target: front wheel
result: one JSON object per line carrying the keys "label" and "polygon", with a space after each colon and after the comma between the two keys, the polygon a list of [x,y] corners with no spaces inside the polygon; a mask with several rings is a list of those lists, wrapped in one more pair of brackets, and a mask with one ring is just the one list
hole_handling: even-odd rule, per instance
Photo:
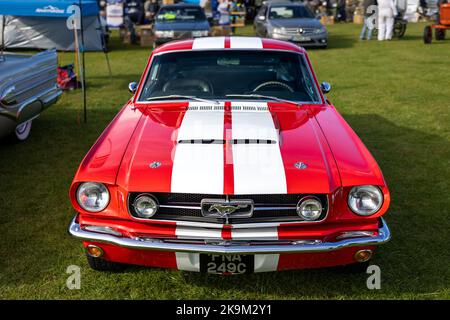
{"label": "front wheel", "polygon": [[432,41],[432,30],[431,26],[426,26],[424,29],[423,36],[423,40],[425,44],[430,44]]}
{"label": "front wheel", "polygon": [[29,120],[17,126],[13,134],[13,138],[18,142],[24,141],[29,137],[31,130],[32,124],[32,120]]}
{"label": "front wheel", "polygon": [[118,272],[123,271],[126,267],[126,265],[124,264],[108,261],[101,258],[99,258],[93,257],[87,254],[88,255],[86,255],[89,266],[93,269],[97,271],[103,271]]}

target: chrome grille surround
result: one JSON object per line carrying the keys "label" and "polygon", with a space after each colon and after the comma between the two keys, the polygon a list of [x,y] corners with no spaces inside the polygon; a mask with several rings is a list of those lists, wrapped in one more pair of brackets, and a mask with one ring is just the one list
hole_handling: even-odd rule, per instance
{"label": "chrome grille surround", "polygon": [[[131,192],[128,196],[128,209],[130,214],[136,219],[150,221],[155,220],[208,223],[221,224],[275,223],[294,222],[303,222],[314,223],[323,221],[328,214],[329,200],[327,194],[276,194],[234,195],[227,196],[223,195],[203,194],[173,193],[150,193],[159,201],[159,210],[151,219],[144,219],[138,218],[134,211],[132,204],[137,196],[149,192]],[[253,212],[251,217],[233,217],[232,215],[223,218],[219,217],[205,217],[202,213],[201,203],[205,199],[212,199],[221,200],[225,203],[229,201],[249,200],[253,202]],[[314,221],[307,221],[298,216],[296,209],[299,201],[303,198],[313,196],[320,200],[322,204],[323,210],[319,219]]]}

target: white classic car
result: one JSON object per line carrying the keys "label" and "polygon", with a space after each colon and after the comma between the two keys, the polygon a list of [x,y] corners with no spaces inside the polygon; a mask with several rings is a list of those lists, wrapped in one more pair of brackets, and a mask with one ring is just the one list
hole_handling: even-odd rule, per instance
{"label": "white classic car", "polygon": [[30,133],[32,121],[39,116],[42,111],[57,101],[62,92],[57,85],[57,54],[55,50],[49,50],[33,55],[6,53],[0,54],[0,138],[10,134],[15,139],[21,141],[27,139]]}

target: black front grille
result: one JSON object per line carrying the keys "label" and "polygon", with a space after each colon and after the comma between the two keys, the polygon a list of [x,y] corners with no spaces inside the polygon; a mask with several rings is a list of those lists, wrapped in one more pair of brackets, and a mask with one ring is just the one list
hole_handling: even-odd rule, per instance
{"label": "black front grille", "polygon": [[[319,220],[323,220],[326,216],[328,205],[328,200],[326,195],[322,194],[304,195],[306,194],[258,194],[254,195],[230,195],[228,200],[238,200],[249,199],[253,200],[254,206],[253,216],[249,218],[229,218],[228,223],[278,222],[304,221],[297,215],[296,208],[297,203],[304,197],[309,196],[317,197],[322,203],[323,211]],[[192,221],[197,222],[226,223],[226,218],[204,217],[200,208],[202,199],[226,199],[224,195],[197,194],[179,193],[151,193],[157,199],[160,206],[159,211],[150,219],[161,220]],[[128,205],[131,214],[136,217],[137,216],[134,210],[133,203],[137,196],[144,193],[135,192],[129,194]]]}

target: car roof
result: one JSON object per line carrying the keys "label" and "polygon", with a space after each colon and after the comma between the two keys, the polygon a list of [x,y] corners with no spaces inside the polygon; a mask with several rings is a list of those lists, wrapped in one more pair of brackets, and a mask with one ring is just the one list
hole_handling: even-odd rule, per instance
{"label": "car roof", "polygon": [[155,54],[173,51],[205,50],[235,49],[248,50],[275,50],[288,51],[300,53],[305,53],[305,50],[301,47],[293,43],[279,40],[255,37],[235,37],[206,37],[193,39],[174,41],[165,44],[157,48],[152,52]]}

